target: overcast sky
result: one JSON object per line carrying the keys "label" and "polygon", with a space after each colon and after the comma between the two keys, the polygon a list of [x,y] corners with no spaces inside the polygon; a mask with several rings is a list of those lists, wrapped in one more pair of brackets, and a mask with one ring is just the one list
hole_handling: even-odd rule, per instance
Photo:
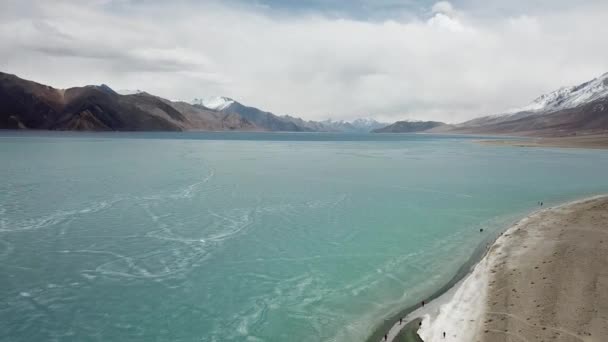
{"label": "overcast sky", "polygon": [[406,119],[428,119],[456,122],[525,105],[539,95],[563,86],[577,84],[608,72],[608,1],[539,0],[535,1],[462,0],[454,2],[417,0],[291,0],[160,1],[126,0],[61,1],[0,0],[0,70],[57,87],[105,83],[115,89],[141,89],[169,99],[189,101],[196,97],[223,95],[278,114],[289,114],[311,119],[372,117],[387,121]]}

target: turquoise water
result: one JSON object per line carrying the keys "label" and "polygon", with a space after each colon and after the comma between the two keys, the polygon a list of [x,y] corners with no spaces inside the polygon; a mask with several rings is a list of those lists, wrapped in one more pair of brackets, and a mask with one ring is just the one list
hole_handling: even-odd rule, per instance
{"label": "turquoise water", "polygon": [[538,200],[550,204],[608,191],[608,151],[495,147],[476,145],[471,138],[443,136],[405,135],[281,134],[221,133],[125,133],[103,134],[0,132],[0,341],[363,341],[384,318],[434,292],[452,277],[486,235],[495,232],[534,209]]}

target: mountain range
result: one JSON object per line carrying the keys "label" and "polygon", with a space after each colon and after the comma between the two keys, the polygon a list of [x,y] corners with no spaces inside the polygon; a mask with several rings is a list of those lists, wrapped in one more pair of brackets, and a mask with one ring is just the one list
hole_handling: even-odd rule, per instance
{"label": "mountain range", "polygon": [[308,132],[322,130],[315,127],[311,127],[304,121],[298,118],[294,118],[287,116],[278,116],[272,113],[263,111],[257,108],[246,106],[232,99],[224,97],[213,97],[215,98],[197,99],[193,100],[193,105],[198,107],[213,110],[222,113],[235,113],[256,126],[272,131]]}
{"label": "mountain range", "polygon": [[92,85],[63,89],[59,89],[20,78],[14,75],[0,72],[0,129],[82,130],[87,131],[181,131],[191,130],[212,131],[288,131],[295,132],[372,130],[367,128],[387,125],[371,120],[361,120],[350,123],[326,121],[322,122],[308,121],[287,115],[281,116],[242,104],[234,100],[223,97],[204,99],[196,99],[190,103],[179,101],[172,101],[153,95],[141,90],[121,90],[117,92],[106,85]]}
{"label": "mountain range", "polygon": [[445,123],[433,121],[398,121],[390,125],[372,130],[371,132],[376,133],[408,133],[429,131],[429,130],[438,128],[439,127],[445,126]]}
{"label": "mountain range", "polygon": [[550,136],[562,136],[580,134],[608,133],[608,73],[577,86],[564,87],[539,97],[526,106],[452,125],[434,121],[399,121],[390,125],[370,119],[359,119],[352,121],[308,121],[289,115],[279,115],[246,105],[228,97],[212,97],[196,99],[190,102],[168,100],[140,90],[121,90],[117,92],[105,84],[59,89],[0,72],[0,128],[9,129],[145,131],[183,131],[187,130],[220,131],[348,132],[402,133],[421,132],[473,134],[496,134]]}
{"label": "mountain range", "polygon": [[236,114],[222,113],[180,102],[173,102],[141,91],[130,95],[120,95],[106,85],[77,87],[65,89],[59,89],[22,79],[14,75],[0,73],[0,128],[11,129],[79,130],[94,131],[171,131],[194,130],[259,130],[254,124]]}
{"label": "mountain range", "polygon": [[538,136],[564,136],[580,134],[603,134],[608,132],[608,72],[590,81],[574,86],[564,87],[536,98],[533,102],[524,107],[510,110],[504,113],[477,118],[460,124],[443,127],[436,131],[448,131],[454,133],[493,134],[504,134]]}
{"label": "mountain range", "polygon": [[386,126],[388,123],[382,123],[370,118],[360,118],[353,121],[335,121],[331,120],[317,121],[306,121],[300,118],[288,115],[278,116],[272,113],[261,110],[257,108],[244,105],[228,97],[210,97],[206,98],[197,98],[192,101],[193,105],[198,106],[225,113],[235,113],[257,125],[272,131],[319,132],[369,132],[374,129]]}

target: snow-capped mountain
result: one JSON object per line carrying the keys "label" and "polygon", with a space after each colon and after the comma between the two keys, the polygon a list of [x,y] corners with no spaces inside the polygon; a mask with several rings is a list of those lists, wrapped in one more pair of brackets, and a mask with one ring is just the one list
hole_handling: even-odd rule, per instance
{"label": "snow-capped mountain", "polygon": [[542,95],[526,106],[509,110],[504,114],[513,114],[523,112],[544,112],[555,111],[564,109],[573,108],[600,98],[608,96],[608,72],[601,76],[592,80],[576,86],[564,87],[550,93]]}
{"label": "snow-capped mountain", "polygon": [[201,99],[195,98],[192,102],[192,104],[197,105],[201,105],[207,108],[214,110],[220,111],[224,110],[236,102],[234,100],[227,97],[217,96],[212,97],[200,98]]}
{"label": "snow-capped mountain", "polygon": [[463,123],[451,126],[449,130],[453,132],[466,133],[492,133],[520,135],[548,135],[557,136],[581,134],[608,134],[608,72],[599,77],[576,86],[564,87],[539,97],[530,104],[524,107],[518,108],[499,114],[477,118]]}
{"label": "snow-capped mountain", "polygon": [[363,131],[369,132],[373,130],[379,128],[384,127],[388,124],[387,123],[375,121],[377,120],[370,118],[359,118],[349,122],[355,127]]}
{"label": "snow-capped mountain", "polygon": [[532,102],[526,106],[512,109],[502,113],[477,118],[456,126],[481,126],[494,125],[522,120],[529,117],[536,117],[542,115],[548,115],[562,111],[579,107],[593,102],[597,100],[608,99],[608,72],[601,76],[592,80],[576,86],[563,87],[552,92],[539,96]]}
{"label": "snow-capped mountain", "polygon": [[296,117],[288,115],[278,115],[253,107],[245,105],[228,97],[219,96],[211,97],[196,98],[190,102],[194,105],[199,105],[215,111],[227,113],[235,113],[239,115],[262,128],[273,131],[296,131],[329,132],[333,131],[346,132],[356,132],[367,133],[373,130],[387,126],[387,123],[382,123],[370,118],[363,118],[357,119],[351,122],[327,120],[323,121],[309,121]]}
{"label": "snow-capped mountain", "polygon": [[194,105],[200,105],[217,112],[225,113],[236,114],[263,130],[272,131],[292,131],[296,132],[315,131],[316,129],[308,126],[306,122],[301,119],[288,116],[278,116],[272,113],[261,110],[257,108],[244,105],[239,102],[227,97],[218,96],[216,97],[197,98],[190,102]]}
{"label": "snow-capped mountain", "polygon": [[117,90],[116,92],[121,95],[132,95],[145,93],[145,91],[138,89],[134,90],[130,89],[120,89],[122,90]]}
{"label": "snow-capped mountain", "polygon": [[328,128],[328,130],[348,132],[354,132],[367,133],[373,130],[384,127],[390,124],[379,122],[374,119],[370,118],[359,118],[352,121],[346,121],[342,120],[336,121],[331,120],[331,119],[319,122],[323,125]]}

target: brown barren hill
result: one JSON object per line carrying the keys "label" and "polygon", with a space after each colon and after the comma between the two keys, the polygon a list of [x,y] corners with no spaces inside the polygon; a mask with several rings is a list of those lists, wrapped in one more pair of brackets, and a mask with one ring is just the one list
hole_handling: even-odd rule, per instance
{"label": "brown barren hill", "polygon": [[194,130],[259,130],[256,126],[240,116],[216,112],[182,102],[174,102],[145,93],[130,95],[120,95],[107,86],[89,86],[58,89],[4,73],[0,73],[0,128],[7,129],[79,130],[90,131],[171,131]]}

